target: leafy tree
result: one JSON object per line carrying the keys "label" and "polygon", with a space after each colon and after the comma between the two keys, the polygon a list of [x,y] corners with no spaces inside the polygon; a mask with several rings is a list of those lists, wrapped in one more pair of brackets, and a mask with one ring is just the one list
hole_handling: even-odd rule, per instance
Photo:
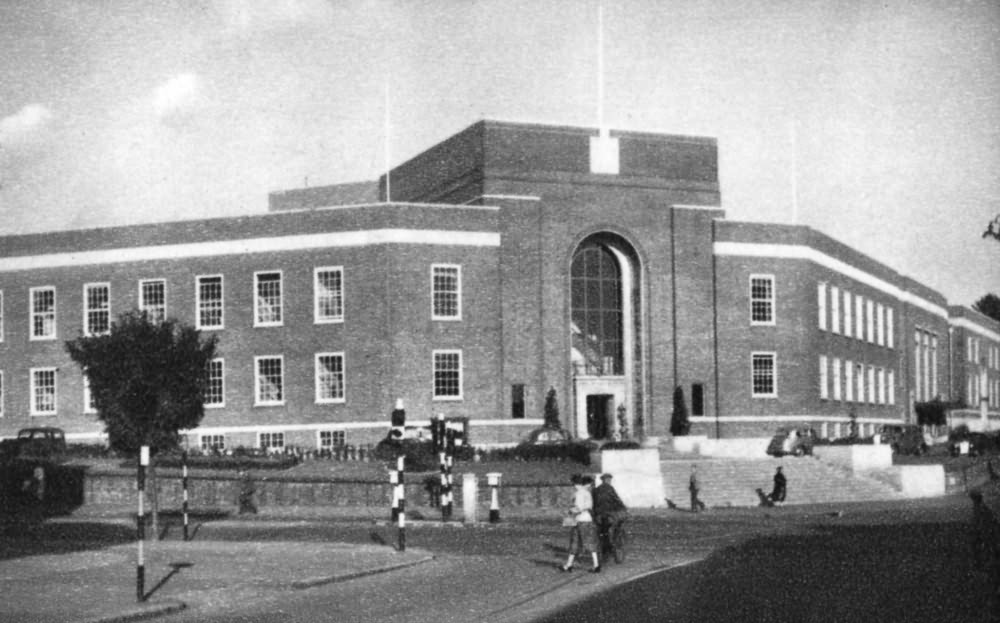
{"label": "leafy tree", "polygon": [[671,434],[675,436],[684,436],[688,434],[690,430],[690,424],[688,411],[684,397],[683,387],[677,386],[674,391],[673,398],[673,410],[670,428]]}
{"label": "leafy tree", "polygon": [[991,237],[996,239],[996,240],[1000,241],[1000,215],[998,215],[988,224],[987,229],[983,233],[983,238]]}
{"label": "leafy tree", "polygon": [[991,318],[1000,322],[1000,297],[993,293],[989,293],[977,300],[973,305],[973,309]]}
{"label": "leafy tree", "polygon": [[140,446],[147,445],[154,452],[176,448],[179,440],[178,430],[196,428],[203,416],[203,394],[207,381],[207,365],[216,353],[217,337],[202,339],[198,330],[171,320],[153,324],[144,312],[132,311],[121,315],[111,326],[108,334],[88,337],[82,336],[65,344],[68,354],[86,373],[98,417],[105,425],[111,449],[131,455],[137,453]]}
{"label": "leafy tree", "polygon": [[561,428],[559,416],[560,416],[558,403],[556,395],[556,391],[554,387],[550,387],[547,393],[544,408],[544,428],[557,429]]}

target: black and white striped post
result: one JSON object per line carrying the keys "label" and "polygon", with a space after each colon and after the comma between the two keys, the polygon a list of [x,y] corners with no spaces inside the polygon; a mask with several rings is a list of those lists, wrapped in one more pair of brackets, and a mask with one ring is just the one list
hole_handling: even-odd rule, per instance
{"label": "black and white striped post", "polygon": [[144,581],[145,577],[144,568],[144,497],[146,468],[149,464],[149,446],[141,446],[140,451],[137,472],[138,505],[137,524],[137,543],[138,547],[137,556],[136,593],[138,602],[145,601]]}
{"label": "black and white striped post", "polygon": [[398,546],[399,551],[405,551],[405,476],[404,471],[405,455],[397,458],[398,502]]}
{"label": "black and white striped post", "polygon": [[183,526],[183,537],[184,541],[189,541],[189,504],[188,481],[188,454],[186,450],[182,454],[182,504]]}
{"label": "black and white striped post", "polygon": [[454,490],[454,484],[452,470],[453,464],[454,442],[454,430],[446,428],[444,437],[445,441],[445,461],[444,465],[446,485],[445,483],[446,498],[443,501],[443,515],[446,520],[450,520],[453,514]]}
{"label": "black and white striped post", "polygon": [[499,523],[500,519],[500,513],[498,487],[500,483],[501,473],[492,472],[487,474],[488,485],[489,485],[491,492],[491,501],[489,517],[489,523]]}
{"label": "black and white striped post", "polygon": [[399,472],[395,470],[389,470],[389,478],[392,491],[392,497],[390,521],[394,523],[398,521],[399,512],[399,508],[398,504],[399,500],[399,489],[398,484]]}

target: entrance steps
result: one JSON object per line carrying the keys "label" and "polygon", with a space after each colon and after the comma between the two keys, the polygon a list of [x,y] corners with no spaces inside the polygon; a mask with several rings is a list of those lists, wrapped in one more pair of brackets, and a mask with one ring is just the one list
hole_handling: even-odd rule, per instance
{"label": "entrance steps", "polygon": [[806,504],[836,502],[855,502],[902,499],[902,494],[888,482],[887,478],[878,478],[852,472],[846,468],[823,462],[812,456],[798,457],[747,459],[725,458],[710,458],[694,455],[689,456],[673,453],[666,453],[660,462],[664,481],[665,498],[682,509],[690,509],[690,496],[688,488],[692,465],[696,466],[700,486],[699,499],[709,507],[758,506],[761,502],[757,489],[766,494],[771,491],[776,468],[780,465],[787,480],[786,504]]}

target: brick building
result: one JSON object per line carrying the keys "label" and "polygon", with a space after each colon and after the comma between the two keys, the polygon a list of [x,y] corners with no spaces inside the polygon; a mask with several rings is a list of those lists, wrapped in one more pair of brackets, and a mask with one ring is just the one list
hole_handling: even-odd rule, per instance
{"label": "brick building", "polygon": [[867,434],[883,423],[913,421],[912,400],[959,398],[977,409],[983,396],[994,411],[1000,410],[1000,327],[994,320],[949,304],[939,293],[807,227],[726,221],[720,200],[716,142],[711,139],[481,121],[403,164],[376,182],[273,192],[268,213],[251,216],[2,237],[0,245],[0,436],[31,424],[57,424],[78,440],[100,433],[81,373],[66,355],[63,341],[104,331],[118,313],[136,308],[194,325],[220,338],[201,428],[190,432],[190,442],[204,445],[309,447],[374,441],[385,435],[394,402],[403,399],[411,424],[439,414],[469,419],[473,443],[513,442],[540,424],[546,392],[555,387],[565,427],[579,437],[611,438],[623,422],[632,431],[666,435],[676,386],[683,388],[696,432],[723,437],[765,436],[778,425],[808,424],[827,436],[843,435],[853,413]]}

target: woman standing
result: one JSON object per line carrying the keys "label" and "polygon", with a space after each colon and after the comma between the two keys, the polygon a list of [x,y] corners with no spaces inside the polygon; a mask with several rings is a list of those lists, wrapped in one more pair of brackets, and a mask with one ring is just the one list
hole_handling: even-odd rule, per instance
{"label": "woman standing", "polygon": [[601,570],[598,557],[598,546],[596,542],[596,533],[592,526],[593,522],[592,513],[593,503],[591,489],[593,479],[588,476],[575,475],[570,479],[574,486],[574,495],[573,506],[570,510],[571,525],[569,554],[567,561],[560,569],[567,572],[572,570],[576,557],[588,551],[591,553],[593,564],[591,572],[597,573]]}

